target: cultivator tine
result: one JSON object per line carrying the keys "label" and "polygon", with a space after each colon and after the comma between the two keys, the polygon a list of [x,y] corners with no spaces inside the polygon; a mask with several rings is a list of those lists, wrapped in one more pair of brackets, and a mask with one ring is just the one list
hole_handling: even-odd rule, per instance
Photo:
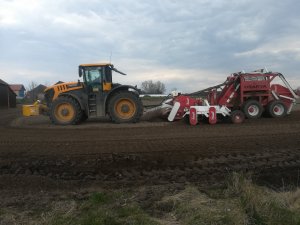
{"label": "cultivator tine", "polygon": [[192,107],[190,108],[189,121],[191,125],[197,125],[198,121],[197,111],[196,108]]}
{"label": "cultivator tine", "polygon": [[216,108],[214,107],[210,107],[209,110],[209,124],[216,124],[217,120],[216,112]]}

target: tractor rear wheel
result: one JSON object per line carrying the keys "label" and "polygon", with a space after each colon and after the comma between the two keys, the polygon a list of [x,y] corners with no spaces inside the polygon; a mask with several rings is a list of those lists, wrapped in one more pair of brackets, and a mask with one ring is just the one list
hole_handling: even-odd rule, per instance
{"label": "tractor rear wheel", "polygon": [[281,101],[280,100],[276,100],[271,102],[267,105],[267,111],[270,116],[274,118],[280,118],[286,116],[287,112],[287,108],[285,104]]}
{"label": "tractor rear wheel", "polygon": [[68,125],[75,124],[79,123],[82,117],[82,111],[77,101],[70,97],[66,96],[63,96],[59,97],[55,100],[53,102],[50,109],[50,119],[54,124],[61,125]]}
{"label": "tractor rear wheel", "polygon": [[86,113],[83,112],[81,117],[80,122],[84,122],[88,119],[88,115],[87,117]]}
{"label": "tractor rear wheel", "polygon": [[108,112],[113,122],[118,123],[134,123],[139,121],[142,115],[143,111],[143,105],[140,99],[137,95],[132,92],[128,91],[120,91],[113,95],[109,101],[108,106]]}
{"label": "tractor rear wheel", "polygon": [[254,100],[250,100],[246,101],[242,108],[245,115],[248,119],[256,119],[261,117],[263,111],[263,107],[262,106],[258,101]]}
{"label": "tractor rear wheel", "polygon": [[240,110],[236,110],[232,111],[230,116],[231,118],[231,122],[235,124],[239,124],[243,122],[244,122],[245,118],[245,114]]}

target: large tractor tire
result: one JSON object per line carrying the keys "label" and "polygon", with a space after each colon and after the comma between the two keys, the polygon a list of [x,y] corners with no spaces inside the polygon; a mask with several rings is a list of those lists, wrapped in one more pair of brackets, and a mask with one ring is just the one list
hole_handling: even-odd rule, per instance
{"label": "large tractor tire", "polygon": [[242,110],[247,118],[250,119],[255,119],[260,118],[263,112],[263,108],[261,104],[258,101],[254,100],[247,100],[244,105],[243,104]]}
{"label": "large tractor tire", "polygon": [[118,123],[134,123],[139,121],[143,113],[143,105],[140,99],[137,95],[132,92],[128,91],[120,91],[113,95],[109,101],[108,106],[108,111],[109,115],[113,122]]}
{"label": "large tractor tire", "polygon": [[79,104],[76,100],[71,97],[66,96],[62,96],[60,97],[59,97],[55,100],[53,102],[50,109],[50,119],[54,124],[61,125],[72,125],[77,124],[81,121],[82,117],[82,111]]}
{"label": "large tractor tire", "polygon": [[287,112],[287,108],[285,104],[281,101],[279,100],[275,100],[271,102],[267,105],[267,112],[269,115],[270,116],[274,118],[280,118],[286,116]]}
{"label": "large tractor tire", "polygon": [[87,117],[86,113],[83,112],[81,117],[80,122],[84,122],[88,119],[88,115]]}

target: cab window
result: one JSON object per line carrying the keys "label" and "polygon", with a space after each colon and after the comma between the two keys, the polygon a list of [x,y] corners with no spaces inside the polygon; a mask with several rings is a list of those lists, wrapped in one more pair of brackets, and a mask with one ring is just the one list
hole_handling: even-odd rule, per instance
{"label": "cab window", "polygon": [[102,68],[88,68],[86,69],[85,70],[85,80],[88,85],[100,85],[102,82],[103,75],[103,71]]}

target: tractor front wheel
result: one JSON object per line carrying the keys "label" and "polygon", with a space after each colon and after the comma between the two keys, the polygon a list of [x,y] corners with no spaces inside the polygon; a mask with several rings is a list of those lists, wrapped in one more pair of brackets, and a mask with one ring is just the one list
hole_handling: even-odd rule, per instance
{"label": "tractor front wheel", "polygon": [[79,123],[82,117],[82,111],[77,101],[70,97],[66,96],[63,96],[59,97],[55,100],[53,102],[50,109],[50,119],[54,124],[61,125],[68,125],[75,124]]}
{"label": "tractor front wheel", "polygon": [[113,122],[118,123],[134,123],[139,121],[142,115],[143,111],[143,105],[140,99],[137,95],[132,92],[128,91],[120,91],[113,95],[109,101],[108,106],[108,112]]}
{"label": "tractor front wheel", "polygon": [[261,117],[263,111],[263,107],[262,106],[258,101],[254,100],[250,100],[246,101],[242,108],[245,115],[248,119],[256,119]]}

